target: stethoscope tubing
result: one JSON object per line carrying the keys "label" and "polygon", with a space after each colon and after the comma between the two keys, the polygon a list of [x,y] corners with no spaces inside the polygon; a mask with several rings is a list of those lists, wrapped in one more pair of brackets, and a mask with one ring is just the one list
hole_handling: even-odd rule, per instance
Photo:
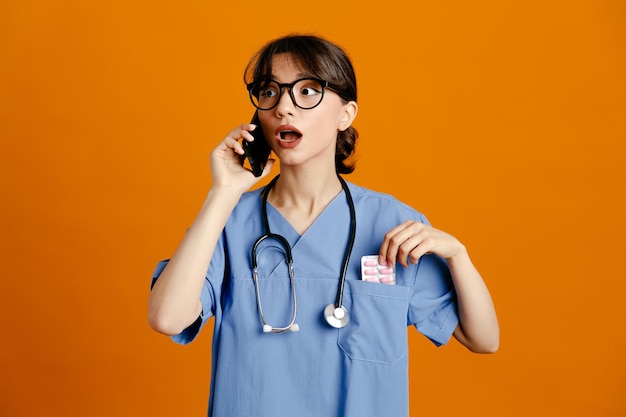
{"label": "stethoscope tubing", "polygon": [[[255,241],[251,250],[251,257],[258,311],[263,327],[263,332],[282,333],[289,331],[298,331],[300,327],[296,324],[297,306],[293,261],[291,246],[283,236],[271,232],[267,212],[267,201],[269,193],[279,178],[280,173],[262,190],[262,215],[265,233]],[[289,270],[293,302],[293,310],[291,322],[286,327],[273,327],[266,322],[262,309],[258,278],[257,247],[267,239],[274,239],[280,242],[283,247]],[[339,180],[345,193],[350,212],[350,234],[343,260],[335,303],[328,304],[322,313],[331,327],[340,328],[346,326],[349,321],[349,315],[343,304],[343,292],[348,266],[356,235],[356,215],[354,202],[346,182],[338,175]]]}
{"label": "stethoscope tubing", "polygon": [[346,195],[350,212],[350,230],[349,239],[344,256],[335,304],[335,308],[342,308],[343,292],[349,261],[354,244],[356,232],[356,216],[354,203],[350,192],[347,185],[343,179],[338,176]]}
{"label": "stethoscope tubing", "polygon": [[[253,277],[257,302],[257,309],[263,325],[263,332],[282,333],[293,330],[297,330],[296,326],[297,306],[297,301],[295,289],[295,281],[291,248],[288,242],[283,236],[277,234],[269,233],[260,237],[255,243],[251,251],[251,255],[253,271]],[[285,253],[286,260],[288,264],[293,303],[292,319],[288,325],[283,327],[274,327],[268,324],[265,319],[262,308],[258,278],[258,269],[256,252],[259,245],[262,242],[267,239],[275,239],[281,242]]]}

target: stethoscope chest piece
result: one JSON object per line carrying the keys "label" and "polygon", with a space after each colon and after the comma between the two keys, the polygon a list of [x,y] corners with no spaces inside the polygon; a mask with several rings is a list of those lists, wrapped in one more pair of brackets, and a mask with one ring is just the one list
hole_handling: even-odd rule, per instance
{"label": "stethoscope chest piece", "polygon": [[335,328],[342,328],[346,326],[350,320],[349,315],[347,311],[344,306],[336,307],[334,303],[330,303],[332,304],[328,304],[324,310],[324,316],[326,320],[329,325]]}

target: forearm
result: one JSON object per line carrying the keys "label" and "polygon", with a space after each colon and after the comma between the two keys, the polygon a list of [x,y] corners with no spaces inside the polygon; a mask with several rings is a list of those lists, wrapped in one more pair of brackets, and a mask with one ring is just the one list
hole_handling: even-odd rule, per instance
{"label": "forearm", "polygon": [[170,335],[179,333],[196,320],[201,311],[200,296],[204,284],[204,280],[217,242],[228,218],[239,198],[240,194],[229,190],[212,189],[207,196],[196,218],[152,289],[149,300],[149,323],[156,331]]}
{"label": "forearm", "polygon": [[464,247],[452,257],[447,259],[457,295],[459,318],[460,322],[454,336],[472,351],[483,353],[493,353],[499,348],[499,327],[493,302],[487,287],[479,273],[471,261]]}

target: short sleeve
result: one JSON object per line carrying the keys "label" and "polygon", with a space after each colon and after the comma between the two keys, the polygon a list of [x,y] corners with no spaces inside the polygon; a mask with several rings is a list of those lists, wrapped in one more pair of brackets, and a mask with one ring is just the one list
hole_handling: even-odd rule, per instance
{"label": "short sleeve", "polygon": [[421,258],[416,270],[416,274],[409,303],[408,323],[414,325],[418,331],[430,339],[435,345],[439,346],[447,343],[459,322],[457,308],[456,295],[447,263],[443,258],[435,255],[426,255]]}
{"label": "short sleeve", "polygon": [[[179,334],[171,336],[171,339],[175,342],[183,345],[192,342],[197,336],[208,319],[214,315],[214,293],[208,277],[209,273],[208,272],[201,293],[200,299],[202,306],[202,311],[197,320]],[[165,268],[169,261],[169,259],[158,262],[152,277],[151,289],[152,288]]]}

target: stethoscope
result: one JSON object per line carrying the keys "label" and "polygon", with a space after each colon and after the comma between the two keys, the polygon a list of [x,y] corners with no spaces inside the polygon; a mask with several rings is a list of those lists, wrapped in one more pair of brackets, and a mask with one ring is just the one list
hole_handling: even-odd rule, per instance
{"label": "stethoscope", "polygon": [[[258,238],[252,247],[251,254],[254,281],[258,311],[263,327],[263,333],[282,333],[290,331],[299,331],[299,327],[296,322],[297,306],[292,251],[289,243],[286,238],[278,234],[271,233],[267,213],[267,199],[270,191],[278,179],[279,174],[262,191],[263,198],[262,205],[262,210],[265,234]],[[281,327],[275,327],[267,323],[263,314],[259,290],[256,247],[266,239],[274,239],[281,243],[284,250],[284,255],[288,266],[293,305],[292,317],[288,325]],[[339,180],[346,195],[350,213],[350,230],[349,239],[345,253],[335,302],[327,305],[323,313],[326,320],[330,326],[337,328],[344,328],[350,320],[347,309],[342,305],[343,291],[350,255],[353,249],[356,232],[356,214],[353,200],[346,182],[338,175]]]}

